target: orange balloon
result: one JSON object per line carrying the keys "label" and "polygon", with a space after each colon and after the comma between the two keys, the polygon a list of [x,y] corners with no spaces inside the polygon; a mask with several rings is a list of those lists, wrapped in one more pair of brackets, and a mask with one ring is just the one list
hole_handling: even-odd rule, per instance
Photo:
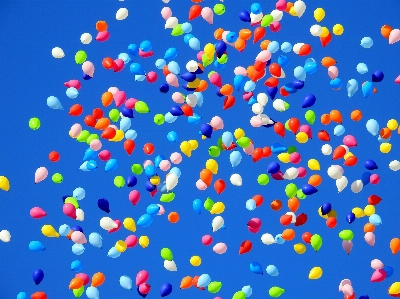
{"label": "orange balloon", "polygon": [[171,212],[170,214],[169,212],[168,218],[169,222],[174,223],[174,224],[178,222],[179,220],[179,214],[176,212]]}
{"label": "orange balloon", "polygon": [[388,39],[391,31],[392,31],[392,27],[388,25],[383,25],[381,28],[381,35],[386,38]]}
{"label": "orange balloon", "polygon": [[205,91],[208,87],[208,85],[207,81],[203,80],[201,80],[199,85],[195,90],[195,92],[201,92]]}
{"label": "orange balloon", "polygon": [[282,202],[279,200],[275,200],[271,202],[271,209],[275,211],[279,211],[282,207]]}
{"label": "orange balloon", "polygon": [[46,293],[42,292],[36,292],[30,296],[32,297],[30,298],[35,299],[46,299],[48,298]]}
{"label": "orange balloon", "polygon": [[260,26],[261,27],[257,27],[254,32],[254,36],[253,43],[255,43],[262,39],[266,34],[266,30],[265,28]]}
{"label": "orange balloon", "polygon": [[110,123],[110,120],[107,118],[102,118],[98,120],[95,126],[95,129],[103,130],[109,127]]}
{"label": "orange balloon", "polygon": [[213,176],[211,171],[207,169],[203,169],[200,173],[200,179],[208,186],[210,186],[212,180],[212,176]]}
{"label": "orange balloon", "polygon": [[98,21],[96,24],[96,30],[100,32],[103,32],[107,30],[108,26],[108,24],[104,21]]}
{"label": "orange balloon", "polygon": [[375,226],[374,225],[370,223],[366,223],[364,226],[364,231],[365,233],[370,232],[374,232],[375,228]]}
{"label": "orange balloon", "polygon": [[288,199],[288,207],[291,211],[291,212],[295,213],[298,209],[300,205],[300,202],[298,198],[297,197],[293,197],[293,198]]}
{"label": "orange balloon", "polygon": [[398,128],[398,133],[400,136],[400,125]]}
{"label": "orange balloon", "polygon": [[246,40],[246,41],[250,39],[252,35],[252,32],[248,29],[241,29],[239,32],[239,36],[242,40]]}
{"label": "orange balloon", "polygon": [[295,238],[295,234],[296,235],[294,230],[292,229],[286,229],[282,232],[281,236],[284,240],[289,241],[293,240]]}
{"label": "orange balloon", "polygon": [[171,73],[168,68],[168,65],[165,65],[163,68],[163,72],[164,76],[166,76]]}
{"label": "orange balloon", "polygon": [[332,110],[329,115],[331,120],[331,121],[341,124],[342,122],[342,116],[340,111],[336,110]]}
{"label": "orange balloon", "polygon": [[350,117],[353,121],[357,121],[361,120],[362,116],[362,112],[359,110],[353,110],[351,113]]}
{"label": "orange balloon", "polygon": [[267,50],[269,43],[270,45],[270,40],[263,40],[260,45],[260,48],[263,50]]}
{"label": "orange balloon", "polygon": [[254,70],[253,76],[251,80],[254,82],[256,82],[264,77],[266,72],[264,68],[262,71],[258,71]]}
{"label": "orange balloon", "polygon": [[283,215],[280,218],[280,223],[285,226],[286,226],[290,225],[292,220],[292,216],[290,215],[285,215],[287,214]]}
{"label": "orange balloon", "polygon": [[69,285],[69,289],[78,289],[82,287],[84,283],[83,279],[79,277],[76,277],[72,279]]}
{"label": "orange balloon", "polygon": [[324,114],[322,115],[321,116],[321,123],[325,125],[328,125],[331,121],[329,114]]}
{"label": "orange balloon", "polygon": [[222,39],[222,35],[224,31],[224,30],[225,29],[219,28],[215,30],[214,33],[214,37],[216,40],[220,40]]}
{"label": "orange balloon", "polygon": [[295,5],[291,2],[287,2],[287,6],[285,10],[285,12],[289,13],[291,8]]}
{"label": "orange balloon", "polygon": [[233,92],[234,91],[233,87],[229,84],[226,84],[221,87],[219,92],[223,95],[226,96],[230,96]]}
{"label": "orange balloon", "polygon": [[391,135],[391,130],[387,128],[383,128],[380,130],[380,134],[381,138],[386,139],[388,139]]}
{"label": "orange balloon", "polygon": [[320,175],[316,174],[314,175],[313,175],[309,178],[308,183],[309,184],[315,187],[319,186],[322,182],[322,177]]}
{"label": "orange balloon", "polygon": [[252,65],[248,67],[247,70],[247,76],[251,79],[253,78],[254,72],[255,72],[254,67],[253,65]]}
{"label": "orange balloon", "polygon": [[390,248],[392,252],[394,255],[398,253],[397,252],[400,250],[400,239],[398,238],[393,238],[390,242]]}
{"label": "orange balloon", "polygon": [[242,39],[239,37],[236,41],[234,45],[235,46],[235,50],[236,49],[240,52],[244,50],[246,46],[246,41]]}
{"label": "orange balloon", "polygon": [[321,62],[321,64],[325,67],[330,68],[328,67],[333,66],[337,63],[336,62],[333,58],[329,57],[324,57]]}
{"label": "orange balloon", "polygon": [[180,288],[181,289],[187,289],[191,287],[192,286],[192,282],[193,278],[189,276],[184,277],[181,281]]}
{"label": "orange balloon", "polygon": [[102,97],[101,98],[102,103],[104,107],[106,107],[110,105],[111,105],[111,104],[113,100],[113,95],[112,93],[107,91],[108,92],[103,93]]}
{"label": "orange balloon", "polygon": [[105,279],[105,275],[101,272],[99,272],[95,273],[92,277],[92,281],[91,286],[94,287],[98,287],[102,285],[104,283]]}

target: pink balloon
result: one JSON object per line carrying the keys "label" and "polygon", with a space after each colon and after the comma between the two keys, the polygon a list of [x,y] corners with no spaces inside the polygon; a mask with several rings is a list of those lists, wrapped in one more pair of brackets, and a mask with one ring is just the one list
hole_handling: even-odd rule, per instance
{"label": "pink balloon", "polygon": [[204,53],[204,51],[200,51],[196,54],[198,55],[196,56],[199,61],[201,62],[202,61],[202,57]]}
{"label": "pink balloon", "polygon": [[306,133],[309,139],[313,138],[312,137],[312,130],[310,126],[308,125],[302,125],[299,129],[300,132],[302,132]]}
{"label": "pink balloon", "polygon": [[107,161],[111,159],[111,152],[110,152],[107,150],[102,150],[98,155],[99,158],[103,161]]}
{"label": "pink balloon", "polygon": [[171,163],[167,160],[162,160],[159,165],[159,168],[163,171],[168,171],[170,168],[171,167]]}
{"label": "pink balloon", "polygon": [[206,21],[211,25],[213,24],[213,18],[214,14],[211,8],[207,7],[204,7],[201,12],[201,14],[202,18]]}
{"label": "pink balloon", "polygon": [[245,101],[249,101],[252,96],[253,98],[254,93],[252,92],[246,92],[243,94],[243,98]]}
{"label": "pink balloon", "polygon": [[221,242],[222,243],[218,243],[213,247],[213,251],[218,254],[224,254],[227,250],[227,246],[226,244]]}
{"label": "pink balloon", "polygon": [[367,244],[371,245],[369,246],[374,246],[375,242],[375,236],[373,232],[367,232],[364,237],[365,240]]}
{"label": "pink balloon", "polygon": [[254,144],[250,143],[250,145],[242,150],[248,155],[252,155],[252,154],[254,151]]}
{"label": "pink balloon", "polygon": [[370,279],[371,282],[383,282],[381,281],[385,280],[386,276],[386,271],[385,271],[382,269],[377,269],[379,270],[375,270]]}
{"label": "pink balloon", "polygon": [[115,228],[111,228],[113,229],[108,230],[108,233],[112,233],[116,232],[121,228],[122,224],[120,220],[116,219],[114,221],[117,225],[117,227]]}
{"label": "pink balloon", "polygon": [[253,218],[247,223],[248,227],[255,229],[259,229],[261,227],[262,223],[262,221],[258,218]]}
{"label": "pink balloon", "polygon": [[355,137],[351,135],[346,135],[343,139],[344,146],[345,145],[349,147],[353,147],[357,146],[357,142]]}
{"label": "pink balloon", "polygon": [[222,87],[222,80],[221,76],[217,73],[214,73],[210,75],[209,79],[211,84],[212,84],[218,87]]}
{"label": "pink balloon", "polygon": [[182,93],[178,92],[174,92],[172,95],[172,100],[176,103],[184,103],[185,101],[184,97],[183,97]]}
{"label": "pink balloon", "polygon": [[172,73],[171,73],[166,76],[166,81],[170,86],[179,87],[178,79],[176,75]]}
{"label": "pink balloon", "polygon": [[296,164],[300,163],[301,159],[301,155],[299,153],[295,152],[294,152],[290,154],[289,158],[291,163]]}
{"label": "pink balloon", "polygon": [[182,155],[180,153],[176,152],[175,152],[171,154],[170,159],[173,164],[178,164],[182,162]]}
{"label": "pink balloon", "polygon": [[142,294],[148,294],[150,291],[151,287],[150,285],[146,283],[143,283],[139,285],[139,292]]}
{"label": "pink balloon", "polygon": [[91,141],[90,144],[90,148],[95,151],[97,151],[101,149],[102,145],[101,141],[97,139],[95,139]]}
{"label": "pink balloon", "polygon": [[204,235],[201,240],[202,244],[206,246],[208,246],[212,244],[213,240],[212,236],[210,235]]}
{"label": "pink balloon", "polygon": [[350,280],[349,279],[345,279],[341,281],[339,285],[339,291],[342,291],[343,286],[348,285],[350,285],[351,287],[352,284]]}
{"label": "pink balloon", "polygon": [[339,72],[338,68],[335,66],[330,66],[328,69],[328,76],[333,80],[338,77]]}
{"label": "pink balloon", "polygon": [[94,71],[94,67],[93,63],[89,61],[85,61],[82,65],[82,70],[83,72],[91,77],[93,77]]}
{"label": "pink balloon", "polygon": [[347,241],[343,240],[342,243],[342,247],[348,255],[349,255],[352,249],[353,245],[352,241],[350,240],[351,241]]}
{"label": "pink balloon", "polygon": [[128,248],[132,248],[136,246],[138,242],[138,238],[134,235],[129,235],[125,240],[125,242]]}
{"label": "pink balloon", "polygon": [[157,204],[159,207],[159,211],[157,215],[159,216],[164,214],[165,212],[165,210],[163,206],[159,204]]}
{"label": "pink balloon", "polygon": [[[262,62],[266,62],[270,60],[271,59],[271,55],[273,55],[269,52],[271,51],[265,50],[262,51],[258,53],[260,54],[257,55],[255,60],[258,61]],[[246,72],[247,74],[247,71]]]}
{"label": "pink balloon", "polygon": [[287,4],[285,0],[280,0],[276,2],[276,9],[282,11],[286,10],[287,6]]}
{"label": "pink balloon", "polygon": [[215,116],[211,119],[210,124],[214,129],[219,130],[224,128],[224,123],[221,117],[217,116]]}
{"label": "pink balloon", "polygon": [[82,130],[82,126],[80,124],[76,123],[77,124],[72,125],[70,131],[70,133],[72,137],[78,137]]}
{"label": "pink balloon", "polygon": [[396,82],[394,83],[400,84],[400,75],[394,80]]}
{"label": "pink balloon", "polygon": [[81,85],[80,81],[79,81],[75,79],[71,79],[73,80],[69,80],[69,81],[64,83],[64,86],[69,87],[67,88],[73,87],[78,90],[80,90],[81,86]]}
{"label": "pink balloon", "polygon": [[125,65],[124,61],[121,59],[117,59],[115,60],[114,61],[113,68],[114,72],[119,72],[123,70]]}
{"label": "pink balloon", "polygon": [[353,288],[351,284],[346,284],[342,286],[342,291],[345,295],[350,296],[352,296],[354,292]]}
{"label": "pink balloon", "polygon": [[164,19],[165,20],[169,19],[172,15],[172,10],[168,7],[164,7],[161,11],[161,15]]}
{"label": "pink balloon", "polygon": [[74,243],[79,244],[83,244],[87,243],[87,240],[85,236],[82,232],[78,231],[74,231],[71,235],[71,239]]}
{"label": "pink balloon", "polygon": [[35,175],[35,183],[38,183],[42,181],[47,178],[48,174],[48,172],[47,168],[43,167],[40,167],[36,170]]}
{"label": "pink balloon", "polygon": [[299,167],[298,170],[298,178],[302,178],[306,176],[307,174],[307,170],[303,167]]}
{"label": "pink balloon", "polygon": [[146,160],[143,164],[143,168],[145,168],[150,165],[153,166],[154,166],[154,163],[150,160]]}
{"label": "pink balloon", "polygon": [[133,109],[135,106],[136,102],[138,102],[138,100],[133,98],[129,98],[125,103],[125,106],[130,109]]}
{"label": "pink balloon", "polygon": [[146,270],[143,270],[139,271],[136,277],[136,286],[138,286],[142,284],[147,282],[149,278],[149,274]]}
{"label": "pink balloon", "polygon": [[89,284],[90,280],[90,278],[87,274],[83,273],[79,273],[75,275],[75,277],[79,277],[80,278],[84,281],[84,285],[85,285]]}
{"label": "pink balloon", "polygon": [[48,214],[41,208],[39,207],[35,207],[30,210],[30,216],[35,219],[39,219],[44,217]]}
{"label": "pink balloon", "polygon": [[129,194],[129,201],[134,205],[135,205],[139,202],[140,198],[140,194],[139,191],[135,190],[132,190]]}
{"label": "pink balloon", "polygon": [[67,203],[63,205],[63,213],[67,216],[73,219],[76,219],[76,210],[75,206],[70,203]]}
{"label": "pink balloon", "polygon": [[197,189],[203,191],[207,189],[207,185],[200,179],[196,181],[196,185]]}
{"label": "pink balloon", "polygon": [[273,21],[270,25],[269,27],[272,32],[276,32],[280,31],[281,27],[281,25],[279,21]]}
{"label": "pink balloon", "polygon": [[138,54],[139,52],[139,56],[141,56],[143,58],[148,58],[154,55],[154,52],[151,50],[147,52],[145,52],[140,49],[139,48]]}
{"label": "pink balloon", "polygon": [[376,269],[374,270],[378,270],[384,267],[384,265],[379,259],[375,259],[371,261],[371,268]]}
{"label": "pink balloon", "polygon": [[107,31],[102,31],[104,32],[99,32],[96,37],[96,40],[100,42],[104,42],[108,40],[110,36],[110,33]]}
{"label": "pink balloon", "polygon": [[150,72],[146,74],[146,79],[149,83],[153,83],[157,81],[158,77],[157,73],[153,71],[150,71]]}
{"label": "pink balloon", "polygon": [[237,67],[235,67],[234,72],[235,75],[240,75],[247,76],[247,69],[243,68],[245,67],[239,66]]}
{"label": "pink balloon", "polygon": [[283,175],[282,171],[278,171],[277,173],[271,174],[271,177],[275,180],[283,180],[284,178],[284,173]]}
{"label": "pink balloon", "polygon": [[110,87],[108,90],[108,92],[110,92],[114,95],[120,90],[116,87]]}
{"label": "pink balloon", "polygon": [[393,44],[399,41],[400,39],[400,30],[398,29],[394,29],[390,32],[389,39],[389,44]]}
{"label": "pink balloon", "polygon": [[250,120],[250,122],[251,126],[257,128],[262,126],[262,119],[258,116],[253,116]]}
{"label": "pink balloon", "polygon": [[372,174],[370,177],[370,183],[374,185],[379,183],[380,181],[380,176],[377,174]]}
{"label": "pink balloon", "polygon": [[118,91],[114,94],[113,98],[116,105],[118,107],[125,103],[127,97],[125,92],[123,91]]}

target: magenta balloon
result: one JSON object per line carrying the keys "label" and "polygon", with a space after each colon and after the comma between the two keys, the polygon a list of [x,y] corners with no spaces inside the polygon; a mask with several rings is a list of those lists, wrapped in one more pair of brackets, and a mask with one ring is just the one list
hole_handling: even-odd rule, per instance
{"label": "magenta balloon", "polygon": [[67,203],[63,205],[63,212],[65,215],[74,219],[76,219],[76,209],[74,205],[70,203]]}
{"label": "magenta balloon", "polygon": [[129,201],[134,205],[135,205],[139,202],[140,198],[140,194],[139,191],[135,190],[132,190],[129,194]]}
{"label": "magenta balloon", "polygon": [[138,286],[144,283],[146,283],[149,278],[149,274],[146,270],[143,270],[139,271],[136,277],[136,286]]}

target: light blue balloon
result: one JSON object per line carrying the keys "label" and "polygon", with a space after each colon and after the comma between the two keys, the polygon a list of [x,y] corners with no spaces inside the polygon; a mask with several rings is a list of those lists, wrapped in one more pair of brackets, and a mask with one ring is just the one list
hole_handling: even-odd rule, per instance
{"label": "light blue balloon", "polygon": [[284,239],[283,239],[281,234],[279,234],[275,236],[275,243],[280,245],[286,242],[285,241]]}
{"label": "light blue balloon", "polygon": [[294,77],[299,80],[301,81],[305,81],[307,73],[306,73],[305,69],[301,66],[297,66],[294,70]]}
{"label": "light blue balloon", "polygon": [[97,157],[97,153],[89,147],[85,152],[83,159],[83,161],[87,161],[92,160]]}
{"label": "light blue balloon", "polygon": [[204,98],[202,93],[200,92],[195,92],[192,94],[195,94],[197,98],[197,106],[200,107],[202,106]]}
{"label": "light blue balloon", "polygon": [[238,151],[232,151],[230,155],[230,162],[233,168],[239,165],[242,159],[242,154]]}
{"label": "light blue balloon", "polygon": [[382,222],[381,217],[377,214],[371,214],[373,215],[369,216],[369,222],[375,226],[382,224]]}
{"label": "light blue balloon", "polygon": [[168,193],[168,191],[166,187],[166,183],[162,183],[158,186],[160,187],[158,188],[161,193]]}
{"label": "light blue balloon", "polygon": [[140,44],[139,48],[144,52],[148,52],[152,50],[152,43],[150,41],[146,40],[144,42],[143,40]]}
{"label": "light blue balloon", "polygon": [[368,72],[368,68],[366,64],[364,63],[359,63],[358,65],[357,63],[356,69],[358,73],[363,74],[367,73]]}
{"label": "light blue balloon", "polygon": [[17,299],[27,299],[28,298],[26,293],[24,292],[20,292],[19,294],[18,292]]}
{"label": "light blue balloon", "polygon": [[250,211],[252,211],[256,209],[256,202],[252,199],[248,199],[246,202],[246,209]]}
{"label": "light blue balloon", "polygon": [[166,62],[164,59],[157,59],[155,63],[156,68],[162,70],[167,63]]}
{"label": "light blue balloon", "polygon": [[181,176],[181,171],[178,167],[175,167],[171,168],[169,172],[176,175],[178,178]]}
{"label": "light blue balloon", "polygon": [[366,126],[367,131],[371,133],[373,136],[377,136],[379,132],[379,126],[378,122],[374,119],[371,119],[367,121]]}
{"label": "light blue balloon", "polygon": [[253,91],[256,87],[256,83],[250,80],[246,82],[244,86],[244,90],[245,92],[249,92]]}
{"label": "light blue balloon", "polygon": [[222,69],[226,66],[224,64],[220,64],[217,59],[216,61],[215,59],[214,64],[214,66],[218,69]]}
{"label": "light blue balloon", "polygon": [[108,252],[107,256],[113,258],[118,258],[121,254],[121,252],[117,251],[118,250],[114,247],[112,247]]}
{"label": "light blue balloon", "polygon": [[184,42],[187,44],[189,44],[190,39],[194,37],[192,34],[185,34],[184,37]]}
{"label": "light blue balloon", "polygon": [[188,117],[188,123],[191,124],[197,124],[201,121],[202,117],[201,117],[195,113],[193,113],[193,115]]}
{"label": "light blue balloon", "polygon": [[122,288],[123,287],[124,289],[131,290],[132,290],[133,282],[132,284],[132,279],[130,277],[123,275],[125,276],[121,276],[119,281]]}
{"label": "light blue balloon", "polygon": [[90,299],[99,299],[99,292],[97,288],[91,286],[86,289],[86,296]]}
{"label": "light blue balloon", "polygon": [[66,94],[68,98],[73,99],[77,98],[79,94],[78,90],[77,89],[73,87],[69,87],[66,91]]}
{"label": "light blue balloon", "polygon": [[126,139],[135,140],[137,136],[137,132],[134,130],[131,129],[129,130],[125,133],[125,137]]}
{"label": "light blue balloon", "polygon": [[233,137],[234,137],[232,133],[228,131],[227,131],[222,134],[222,142],[225,146],[225,147],[229,148],[231,145],[233,141]]}
{"label": "light blue balloon", "polygon": [[336,127],[335,125],[334,131],[334,135],[336,136],[340,136],[344,134],[345,132],[345,127],[342,125],[337,125]]}
{"label": "light blue balloon", "polygon": [[70,233],[71,229],[70,228],[67,224],[64,224],[60,226],[58,232],[61,236],[66,236]]}
{"label": "light blue balloon", "polygon": [[269,274],[271,276],[278,276],[279,274],[279,272],[276,266],[274,265],[270,265],[268,266],[267,266],[266,270],[267,274]]}
{"label": "light blue balloon", "polygon": [[86,167],[88,171],[96,170],[97,168],[97,162],[94,160],[91,160],[87,161]]}
{"label": "light blue balloon", "polygon": [[118,55],[118,59],[121,59],[124,63],[125,65],[131,62],[131,58],[130,58],[129,54],[125,53],[121,53]]}
{"label": "light blue balloon", "polygon": [[164,58],[166,61],[171,60],[177,57],[178,53],[178,50],[175,48],[171,48],[167,49],[167,50],[164,55]]}
{"label": "light blue balloon", "polygon": [[135,75],[135,81],[140,82],[144,81],[146,78],[146,76],[144,75]]}
{"label": "light blue balloon", "polygon": [[73,271],[78,273],[78,272],[82,270],[83,266],[81,261],[77,260],[76,260],[72,262],[71,261],[71,265],[70,267],[72,271],[73,269]]}
{"label": "light blue balloon", "polygon": [[250,285],[246,286],[245,285],[242,289],[242,292],[244,292],[246,297],[247,298],[251,296],[252,294],[252,289]]}
{"label": "light blue balloon", "polygon": [[285,42],[281,44],[281,50],[285,53],[287,53],[291,51],[292,50],[292,46],[289,42]]}
{"label": "light blue balloon", "polygon": [[208,286],[209,285],[211,281],[211,277],[207,274],[203,274],[199,277],[198,282],[197,286],[199,287],[199,288]]}
{"label": "light blue balloon", "polygon": [[371,48],[373,45],[373,40],[369,37],[364,37],[363,39],[362,37],[361,43],[360,45],[364,48]]}
{"label": "light blue balloon", "polygon": [[180,68],[178,63],[174,61],[172,61],[168,63],[168,70],[172,73],[176,75],[179,75],[180,71]]}
{"label": "light blue balloon", "polygon": [[135,75],[143,75],[144,73],[144,71],[142,67],[139,63],[132,63],[130,66],[130,72]]}
{"label": "light blue balloon", "polygon": [[354,79],[350,79],[347,84],[347,90],[349,99],[350,98],[357,92],[358,88],[358,82]]}
{"label": "light blue balloon", "polygon": [[164,116],[165,122],[170,123],[171,123],[175,122],[178,117],[179,116],[174,116],[169,112],[167,112]]}
{"label": "light blue balloon", "polygon": [[362,87],[362,92],[364,96],[364,98],[366,98],[372,94],[374,89],[373,83],[368,81],[364,83]]}
{"label": "light blue balloon", "polygon": [[390,141],[390,137],[386,139],[385,139],[380,136],[378,136],[378,142],[381,143],[389,142]]}
{"label": "light blue balloon", "polygon": [[189,47],[192,49],[197,51],[200,50],[200,42],[196,37],[192,37],[189,41]]}
{"label": "light blue balloon", "polygon": [[122,119],[121,117],[120,123],[120,127],[119,129],[125,132],[130,129],[131,125],[131,118],[127,117],[123,117]]}
{"label": "light blue balloon", "polygon": [[144,170],[145,170],[145,175],[149,178],[154,177],[152,176],[156,175],[156,171],[157,171],[155,166],[151,165],[147,165]]}
{"label": "light blue balloon", "polygon": [[118,161],[115,159],[111,159],[109,160],[108,160],[105,166],[105,171],[107,172],[112,171],[118,168]]}
{"label": "light blue balloon", "polygon": [[77,199],[77,200],[81,200],[85,198],[85,189],[81,188],[83,187],[80,187],[76,188],[73,192],[73,197]]}
{"label": "light blue balloon", "polygon": [[95,232],[92,232],[89,236],[89,243],[93,246],[97,248],[102,248],[102,239],[101,235]]}
{"label": "light blue balloon", "polygon": [[89,169],[87,167],[88,161],[87,161],[83,163],[82,163],[80,167],[79,168],[80,170],[85,171],[89,171]]}
{"label": "light blue balloon", "polygon": [[187,34],[188,32],[189,34],[192,30],[192,25],[190,23],[186,22],[182,24],[181,27],[182,31]]}
{"label": "light blue balloon", "polygon": [[237,91],[239,91],[244,87],[245,83],[245,77],[242,75],[236,75],[234,79],[234,86]]}
{"label": "light blue balloon", "polygon": [[151,216],[156,216],[158,213],[160,209],[160,207],[156,204],[150,204],[146,209],[146,213]]}
{"label": "light blue balloon", "polygon": [[45,250],[45,248],[43,244],[39,241],[31,241],[29,244],[29,249],[34,252],[40,252]]}
{"label": "light blue balloon", "polygon": [[193,209],[196,213],[201,214],[201,213],[203,209],[203,202],[199,199],[194,199],[192,205]]}
{"label": "light blue balloon", "polygon": [[174,131],[170,131],[167,135],[167,140],[171,142],[177,142],[178,140],[178,134]]}
{"label": "light blue balloon", "polygon": [[152,216],[148,214],[144,214],[138,219],[136,224],[137,224],[138,227],[147,227],[151,225],[153,221],[153,217]]}
{"label": "light blue balloon", "polygon": [[47,98],[47,103],[48,107],[53,108],[51,109],[56,109],[63,110],[63,108],[58,98],[53,96],[51,96]]}
{"label": "light blue balloon", "polygon": [[268,51],[272,53],[276,53],[279,49],[279,43],[276,41],[271,41],[268,46],[267,49]]}
{"label": "light blue balloon", "polygon": [[72,247],[72,252],[76,255],[80,255],[84,253],[85,249],[85,247],[81,244],[74,244]]}

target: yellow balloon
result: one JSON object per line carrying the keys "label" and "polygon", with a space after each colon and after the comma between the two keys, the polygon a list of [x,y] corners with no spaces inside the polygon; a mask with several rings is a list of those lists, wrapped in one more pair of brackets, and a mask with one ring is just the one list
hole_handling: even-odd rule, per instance
{"label": "yellow balloon", "polygon": [[389,143],[384,143],[380,144],[380,150],[382,153],[386,153],[385,154],[390,152],[392,147],[393,146]]}
{"label": "yellow balloon", "polygon": [[314,159],[310,159],[308,162],[308,167],[312,170],[320,170],[320,164],[318,160]]}
{"label": "yellow balloon", "polygon": [[139,239],[139,245],[143,248],[147,248],[150,242],[149,238],[147,237],[149,236],[141,236]]}
{"label": "yellow balloon", "polygon": [[289,14],[293,16],[297,16],[297,14],[294,8],[294,7],[293,5],[290,9]]}
{"label": "yellow balloon", "polygon": [[150,180],[151,184],[155,186],[159,185],[160,181],[160,177],[156,176],[154,176],[150,178]]}
{"label": "yellow balloon", "polygon": [[197,77],[194,81],[190,82],[187,83],[187,87],[190,88],[196,88],[200,85],[200,81],[202,81],[198,78]]}
{"label": "yellow balloon", "polygon": [[215,176],[218,172],[218,164],[216,160],[212,159],[208,159],[206,162],[206,169],[210,170]]}
{"label": "yellow balloon", "polygon": [[324,215],[322,213],[321,206],[318,210],[318,212],[319,216],[325,219],[330,218],[328,217],[332,217],[337,218],[337,214],[335,210],[332,209],[328,214]]}
{"label": "yellow balloon", "polygon": [[10,187],[10,184],[8,178],[4,176],[0,176],[0,189],[5,191],[9,191]]}
{"label": "yellow balloon", "polygon": [[298,132],[300,133],[296,134],[296,141],[303,144],[304,142],[305,144],[308,140],[308,135],[304,132]]}
{"label": "yellow balloon", "polygon": [[116,242],[115,247],[117,251],[122,253],[122,252],[126,251],[127,247],[127,244],[124,242],[126,241],[120,240]]}
{"label": "yellow balloon", "polygon": [[125,218],[123,222],[124,228],[130,231],[135,232],[136,232],[136,226],[135,222],[133,218]]}
{"label": "yellow balloon", "polygon": [[290,161],[290,154],[288,153],[280,153],[277,157],[279,161],[280,161],[284,163],[289,163]]}
{"label": "yellow balloon", "polygon": [[298,243],[294,245],[294,251],[299,254],[304,254],[306,251],[306,247],[305,245],[301,243]]}
{"label": "yellow balloon", "polygon": [[368,205],[364,208],[364,212],[366,216],[370,216],[374,214],[375,214],[375,207],[372,205]]}
{"label": "yellow balloon", "polygon": [[43,225],[41,231],[44,236],[49,237],[60,237],[59,233],[56,231],[52,225]]}
{"label": "yellow balloon", "polygon": [[323,8],[319,8],[315,9],[314,13],[314,17],[317,22],[321,22],[324,18],[325,16],[325,12]]}
{"label": "yellow balloon", "polygon": [[212,209],[210,211],[211,214],[220,214],[224,212],[225,208],[225,207],[224,203],[220,202],[216,202],[212,207]]}
{"label": "yellow balloon", "polygon": [[238,140],[242,137],[246,136],[245,135],[245,133],[243,129],[239,128],[237,128],[234,132],[234,137]]}
{"label": "yellow balloon", "polygon": [[323,38],[328,36],[329,34],[329,29],[326,27],[322,27],[322,31],[320,37]]}
{"label": "yellow balloon", "polygon": [[197,140],[189,140],[188,142],[190,146],[191,150],[196,150],[198,148],[198,144]]}
{"label": "yellow balloon", "polygon": [[400,293],[400,282],[395,282],[390,286],[389,290],[389,294],[393,295],[398,294]]}
{"label": "yellow balloon", "polygon": [[361,218],[367,215],[364,213],[366,212],[362,211],[364,210],[358,207],[356,207],[352,209],[352,213],[354,214],[356,218]]}
{"label": "yellow balloon", "polygon": [[187,157],[191,157],[191,152],[192,150],[189,142],[185,141],[183,141],[180,145],[180,149],[184,155],[185,154]]}
{"label": "yellow balloon", "polygon": [[116,130],[116,134],[114,138],[108,140],[112,142],[117,142],[121,141],[124,137],[124,131],[120,130]]}
{"label": "yellow balloon", "polygon": [[398,127],[398,124],[397,120],[393,119],[389,120],[387,124],[387,128],[388,128],[393,131],[394,129],[395,131]]}
{"label": "yellow balloon", "polygon": [[190,264],[193,266],[200,266],[201,264],[201,260],[200,256],[192,256],[190,259]]}
{"label": "yellow balloon", "polygon": [[333,26],[333,33],[338,36],[342,35],[344,31],[344,29],[343,25],[339,24],[337,24]]}
{"label": "yellow balloon", "polygon": [[355,155],[350,152],[350,151],[344,156],[344,160],[345,160],[351,156],[353,156]]}
{"label": "yellow balloon", "polygon": [[313,267],[315,268],[312,268],[309,274],[308,278],[311,279],[318,279],[322,276],[323,272],[322,268],[318,267]]}
{"label": "yellow balloon", "polygon": [[204,52],[207,56],[207,57],[211,59],[214,55],[215,51],[215,48],[213,44],[209,43],[207,44],[206,44],[204,48]]}

